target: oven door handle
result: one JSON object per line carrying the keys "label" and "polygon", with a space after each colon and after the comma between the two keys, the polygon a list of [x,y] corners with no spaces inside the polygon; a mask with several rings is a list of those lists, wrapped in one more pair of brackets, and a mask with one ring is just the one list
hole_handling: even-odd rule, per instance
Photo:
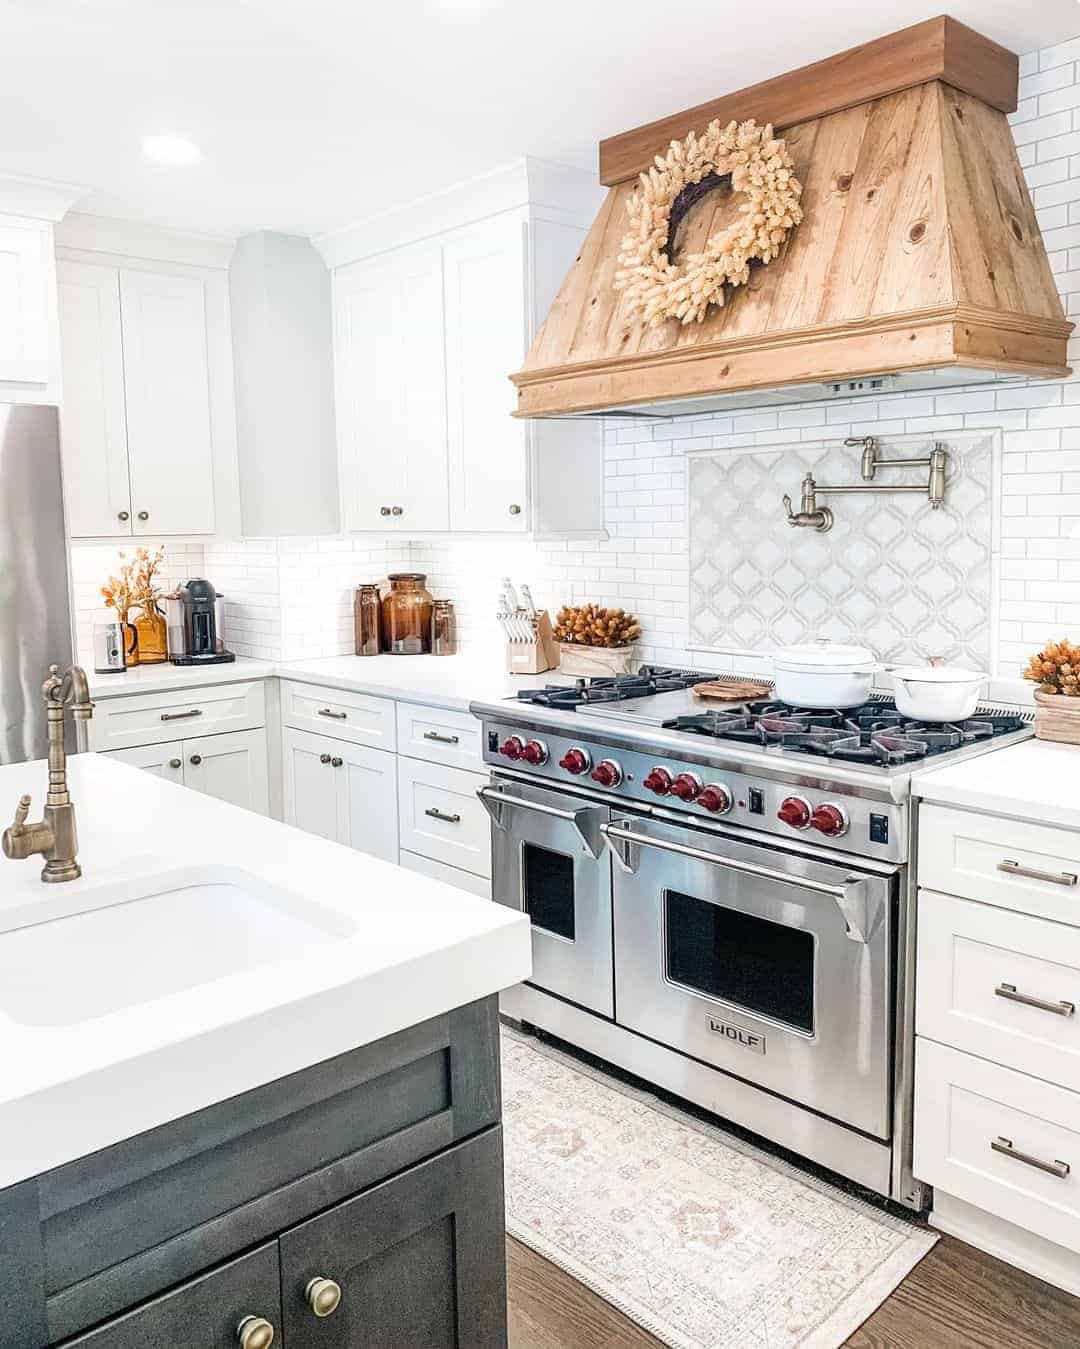
{"label": "oven door handle", "polygon": [[504,830],[509,828],[504,815],[507,807],[515,807],[568,822],[574,827],[588,853],[596,860],[603,854],[604,843],[600,835],[605,826],[598,822],[603,808],[586,806],[575,809],[563,809],[500,792],[488,785],[477,789],[477,795],[497,828]]}
{"label": "oven door handle", "polygon": [[869,943],[872,932],[868,886],[864,879],[850,878],[840,885],[796,876],[758,864],[725,857],[688,845],[653,838],[622,827],[618,822],[601,824],[600,831],[621,868],[632,875],[638,867],[634,848],[645,847],[686,857],[725,869],[830,896],[835,900],[845,921],[848,938],[863,944]]}

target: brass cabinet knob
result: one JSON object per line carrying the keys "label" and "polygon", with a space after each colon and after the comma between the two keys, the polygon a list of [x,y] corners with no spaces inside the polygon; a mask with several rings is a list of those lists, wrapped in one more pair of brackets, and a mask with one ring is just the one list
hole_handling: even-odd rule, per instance
{"label": "brass cabinet knob", "polygon": [[326,753],[322,753],[320,756],[320,762],[324,765],[329,765],[331,762],[331,758],[330,754]]}
{"label": "brass cabinet knob", "polygon": [[391,512],[391,514],[396,517],[399,517],[403,515],[403,508],[400,506],[393,506]]}
{"label": "brass cabinet knob", "polygon": [[200,765],[202,761],[202,756],[198,754],[192,754],[190,757],[190,763],[196,766]]}
{"label": "brass cabinet knob", "polygon": [[275,1332],[273,1324],[263,1317],[250,1315],[243,1318],[237,1326],[236,1338],[241,1349],[269,1349],[274,1340]]}
{"label": "brass cabinet knob", "polygon": [[389,506],[382,506],[380,509],[380,515],[384,516],[388,516],[392,513]]}
{"label": "brass cabinet knob", "polygon": [[343,763],[343,759],[338,756],[332,757],[330,762],[333,767],[337,768],[341,767]]}
{"label": "brass cabinet knob", "polygon": [[511,504],[509,507],[509,514],[513,516],[518,516],[521,512],[522,507],[518,504]]}
{"label": "brass cabinet knob", "polygon": [[145,522],[149,519],[149,513],[144,510],[138,512],[137,516],[138,520]]}
{"label": "brass cabinet knob", "polygon": [[119,511],[117,517],[119,521],[124,522],[128,521],[130,517],[129,512],[125,510]]}
{"label": "brass cabinet knob", "polygon": [[343,1292],[337,1282],[325,1277],[315,1277],[308,1282],[305,1292],[306,1298],[315,1316],[321,1318],[331,1315],[339,1306]]}
{"label": "brass cabinet knob", "polygon": [[179,758],[173,758],[168,761],[168,766],[173,769],[178,769],[182,767],[182,760]]}

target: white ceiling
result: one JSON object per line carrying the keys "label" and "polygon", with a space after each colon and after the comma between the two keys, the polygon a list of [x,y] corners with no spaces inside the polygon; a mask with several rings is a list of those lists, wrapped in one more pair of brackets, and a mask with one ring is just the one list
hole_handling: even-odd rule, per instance
{"label": "white ceiling", "polygon": [[[265,227],[311,235],[344,226],[528,153],[592,167],[599,139],[942,12],[942,8],[1020,53],[1080,34],[1080,4],[1075,0],[839,0],[823,7],[798,0],[661,0],[226,0],[0,0],[0,172],[84,184],[90,191],[77,208],[227,236]],[[147,134],[187,136],[201,144],[202,163],[184,169],[153,167],[141,158],[140,141]]]}

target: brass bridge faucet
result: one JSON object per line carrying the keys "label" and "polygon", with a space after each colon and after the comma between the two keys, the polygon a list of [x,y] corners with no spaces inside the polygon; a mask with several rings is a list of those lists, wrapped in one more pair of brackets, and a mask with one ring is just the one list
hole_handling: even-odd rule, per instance
{"label": "brass bridge faucet", "polygon": [[66,705],[70,702],[75,720],[83,723],[92,717],[93,707],[84,670],[74,665],[61,677],[58,665],[51,665],[42,689],[48,728],[49,785],[42,820],[26,823],[32,797],[22,795],[17,806],[13,824],[3,832],[2,850],[8,858],[20,860],[39,853],[46,859],[41,878],[43,882],[54,883],[77,879],[82,873],[76,858],[77,842],[74,808],[67,787],[67,762],[64,742]]}

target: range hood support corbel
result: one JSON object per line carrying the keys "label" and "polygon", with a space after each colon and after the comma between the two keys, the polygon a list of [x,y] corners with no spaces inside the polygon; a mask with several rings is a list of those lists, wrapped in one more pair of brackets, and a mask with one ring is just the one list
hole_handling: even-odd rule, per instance
{"label": "range hood support corbel", "polygon": [[[802,481],[800,512],[793,513],[791,497],[785,494],[783,500],[789,524],[795,527],[812,528],[820,532],[828,532],[834,525],[834,514],[828,507],[818,506],[818,495],[854,494],[864,492],[891,493],[926,493],[932,509],[939,509],[944,501],[949,453],[942,444],[936,443],[928,456],[885,459],[881,457],[879,444],[874,436],[850,437],[843,441],[846,447],[862,446],[861,474],[864,483],[831,486],[818,484],[809,472]],[[926,484],[872,485],[880,468],[927,467],[929,476]]]}

